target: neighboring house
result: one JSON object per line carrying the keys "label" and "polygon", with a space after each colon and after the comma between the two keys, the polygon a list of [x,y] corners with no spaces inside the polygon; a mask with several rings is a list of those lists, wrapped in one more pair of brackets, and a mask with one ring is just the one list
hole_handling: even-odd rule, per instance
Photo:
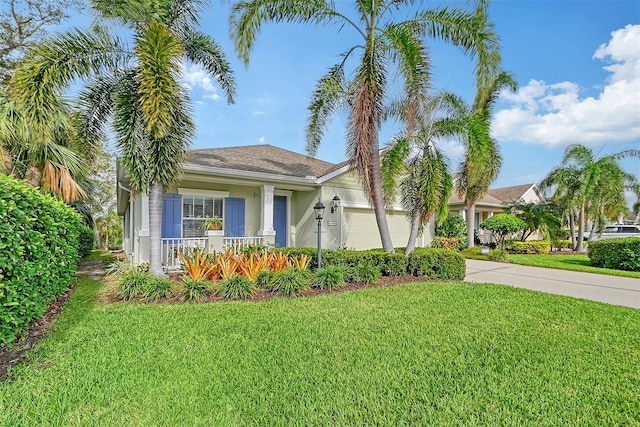
{"label": "neighboring house", "polygon": [[[175,263],[175,254],[186,246],[206,246],[212,249],[221,250],[230,246],[246,244],[273,244],[280,247],[317,247],[317,228],[313,207],[319,200],[326,206],[322,228],[322,247],[326,249],[346,248],[365,249],[382,247],[373,210],[366,198],[359,179],[347,163],[333,164],[269,145],[247,146],[194,150],[190,152],[185,164],[183,177],[174,189],[165,189],[162,235],[163,239],[163,261],[168,265]],[[147,262],[149,255],[149,237],[148,196],[131,194],[127,177],[119,166],[118,171],[118,214],[124,217],[124,250],[135,264]],[[394,246],[406,246],[410,228],[404,212],[398,204],[387,209],[387,218]],[[223,230],[218,232],[204,230],[204,221],[211,217],[222,218]],[[433,223],[429,225],[416,245],[426,247],[433,237]],[[332,201],[336,195],[340,200],[339,207],[332,207]]]}
{"label": "neighboring house", "polygon": [[[496,213],[504,212],[507,205],[517,202],[529,203],[531,202],[540,203],[546,200],[535,184],[524,184],[515,186],[491,189],[476,203],[475,210],[475,229],[477,230],[481,243],[488,243],[492,240],[490,232],[480,229],[479,224]],[[459,215],[466,219],[466,215],[465,202],[454,195],[449,204],[449,213],[452,215]],[[528,238],[532,240],[540,239],[541,237],[537,232]]]}

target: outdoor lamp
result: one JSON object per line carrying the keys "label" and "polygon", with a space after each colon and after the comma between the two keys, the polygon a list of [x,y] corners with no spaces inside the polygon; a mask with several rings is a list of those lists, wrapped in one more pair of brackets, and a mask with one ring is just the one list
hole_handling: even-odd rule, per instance
{"label": "outdoor lamp", "polygon": [[314,207],[315,217],[318,222],[318,227],[317,250],[317,261],[318,269],[322,268],[321,265],[321,232],[322,222],[325,206],[321,201],[318,201]]}
{"label": "outdoor lamp", "polygon": [[339,195],[335,195],[333,199],[332,198],[331,211],[332,214],[336,212],[340,205],[340,198],[337,196]]}
{"label": "outdoor lamp", "polygon": [[321,221],[323,218],[324,211],[325,207],[323,203],[319,201],[318,201],[314,207],[315,215],[316,220]]}

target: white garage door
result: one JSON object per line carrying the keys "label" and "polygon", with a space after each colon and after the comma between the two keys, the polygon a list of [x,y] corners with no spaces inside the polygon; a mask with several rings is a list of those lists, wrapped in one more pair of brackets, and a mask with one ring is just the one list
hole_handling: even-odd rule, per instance
{"label": "white garage door", "polygon": [[[344,208],[344,238],[347,249],[363,250],[382,247],[379,233],[373,210],[368,209],[348,208]],[[410,228],[409,224],[403,212],[394,212],[392,213],[387,213],[387,220],[392,240],[394,247],[402,247],[406,246]]]}

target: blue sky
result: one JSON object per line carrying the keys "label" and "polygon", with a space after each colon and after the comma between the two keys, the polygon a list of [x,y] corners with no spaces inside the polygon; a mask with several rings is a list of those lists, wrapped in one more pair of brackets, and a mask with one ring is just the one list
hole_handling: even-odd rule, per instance
{"label": "blue sky", "polygon": [[[520,85],[518,92],[504,95],[495,107],[493,134],[500,144],[505,164],[493,187],[507,186],[540,181],[550,169],[559,164],[564,150],[570,143],[581,143],[589,146],[602,155],[632,148],[640,149],[640,0],[577,1],[545,0],[526,1],[503,0],[490,2],[490,17],[501,40],[503,69],[514,74]],[[238,59],[229,36],[229,14],[232,1],[219,2],[214,0],[202,19],[202,28],[223,46],[234,71],[237,83],[236,104],[228,105],[214,81],[199,69],[188,66],[184,83],[191,88],[197,131],[194,148],[203,148],[266,143],[303,153],[307,105],[318,78],[339,59],[339,54],[357,41],[357,34],[346,28],[338,34],[336,27],[316,27],[312,25],[272,24],[263,28],[252,51],[248,68]],[[472,61],[455,48],[430,40],[426,43],[432,57],[433,89],[453,91],[471,101],[475,92]],[[316,156],[322,160],[339,162],[345,159],[344,139],[345,117],[338,115],[334,119]],[[463,148],[454,141],[440,145],[448,154],[454,170]],[[623,160],[624,169],[640,178],[640,159]],[[391,122],[381,130],[381,144],[386,143],[400,127]],[[430,7],[439,4],[466,8],[467,2],[425,2]],[[351,2],[337,0],[337,7],[348,12]]]}

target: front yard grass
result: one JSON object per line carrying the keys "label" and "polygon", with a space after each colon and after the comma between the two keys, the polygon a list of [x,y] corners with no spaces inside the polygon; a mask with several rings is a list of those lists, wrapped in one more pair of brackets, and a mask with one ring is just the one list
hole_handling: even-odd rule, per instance
{"label": "front yard grass", "polygon": [[312,298],[279,298],[267,301],[169,305],[126,303],[98,305],[99,287],[96,281],[83,277],[49,336],[31,354],[27,363],[15,367],[0,385],[0,425],[22,426],[57,425],[483,425],[637,425],[640,421],[640,310],[501,286],[463,283],[420,283],[348,292]]}
{"label": "front yard grass", "polygon": [[615,276],[635,278],[640,278],[640,272],[627,271],[595,267],[590,264],[589,258],[586,254],[556,255],[533,255],[511,254],[508,256],[511,263],[529,266],[551,268],[574,271],[592,273],[605,274]]}

